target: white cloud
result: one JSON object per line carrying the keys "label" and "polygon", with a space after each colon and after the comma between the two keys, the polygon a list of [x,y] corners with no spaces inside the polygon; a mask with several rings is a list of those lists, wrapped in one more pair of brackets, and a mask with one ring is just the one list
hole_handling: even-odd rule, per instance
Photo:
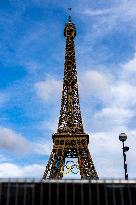
{"label": "white cloud", "polygon": [[95,127],[98,128],[98,127],[102,129],[107,129],[107,130],[115,128],[117,126],[123,126],[128,123],[130,119],[134,116],[134,112],[132,110],[121,108],[116,107],[113,107],[109,108],[104,108],[100,111],[95,113],[93,119],[94,119]]}
{"label": "white cloud", "polygon": [[1,164],[0,165],[0,177],[6,177],[4,178],[9,177],[18,177],[22,175],[22,170],[18,168],[19,167],[13,164],[7,163],[3,163]]}
{"label": "white cloud", "polygon": [[136,93],[134,91],[136,88],[136,86],[131,85],[131,81],[129,82],[124,82],[120,81],[116,83],[115,82],[115,86],[114,83],[111,88],[111,93],[113,97],[113,102],[115,106],[125,108],[130,108],[136,104]]}
{"label": "white cloud", "polygon": [[4,163],[0,164],[0,177],[8,178],[9,177],[13,178],[20,177],[20,178],[25,177],[29,177],[42,178],[42,177],[44,170],[45,167],[39,164],[32,164],[24,166],[20,166],[15,164],[9,163]]}
{"label": "white cloud", "polygon": [[111,15],[116,12],[118,11],[118,7],[114,7],[116,8],[105,9],[97,10],[99,9],[94,10],[92,9],[88,9],[88,8],[83,11],[83,15],[84,14],[88,16],[95,16],[104,15],[111,14]]}
{"label": "white cloud", "polygon": [[88,16],[97,16],[110,15],[112,17],[114,16],[122,18],[129,17],[128,19],[129,21],[131,17],[136,17],[136,4],[135,0],[127,0],[125,1],[121,1],[117,3],[119,4],[116,4],[116,6],[111,5],[110,8],[104,9],[106,8],[102,9],[94,9],[94,10],[90,8],[90,10],[88,7],[83,10],[82,13]]}
{"label": "white cloud", "polygon": [[47,101],[54,101],[54,99],[56,99],[57,97],[57,100],[59,95],[60,97],[61,85],[61,81],[55,79],[49,76],[48,76],[45,81],[40,81],[35,84],[35,87],[37,94],[42,100]]}
{"label": "white cloud", "polygon": [[40,140],[39,138],[38,142],[33,143],[34,151],[36,153],[42,155],[50,155],[51,154],[52,146],[52,141],[51,140],[47,141],[46,139],[46,141],[42,139]]}
{"label": "white cloud", "polygon": [[[92,105],[94,109],[92,110],[91,115],[88,119],[88,124],[92,124],[96,131],[104,129],[108,129],[107,130],[115,128],[117,126],[127,126],[136,115],[136,92],[133,92],[136,90],[136,86],[132,82],[132,80],[127,77],[125,77],[129,74],[126,72],[126,68],[129,63],[129,61],[126,65],[122,65],[118,74],[118,77],[113,74],[109,73],[103,73],[99,71],[91,70],[86,71],[83,73],[81,73],[80,81],[81,99],[84,98],[90,102],[90,107],[85,107],[84,110],[90,110]],[[97,110],[97,105],[100,104],[101,102],[101,106]],[[91,111],[86,111],[87,114]],[[131,59],[130,62],[132,61]],[[93,106],[92,104],[93,101]],[[96,109],[95,107],[96,104]]]}
{"label": "white cloud", "polygon": [[30,144],[29,144],[27,139],[25,139],[22,135],[17,133],[11,129],[3,127],[0,127],[0,148],[6,150],[7,150],[14,153],[14,152],[17,153],[15,152],[22,154],[26,153],[28,152],[30,148]]}
{"label": "white cloud", "polygon": [[[45,139],[38,138],[36,142],[36,140],[29,141],[31,140],[25,139],[27,138],[20,134],[19,134],[13,130],[8,128],[2,127],[0,127],[0,147],[1,151],[7,151],[13,154],[17,154],[21,155],[25,154],[32,154],[45,155],[49,155],[51,151],[51,145],[52,145],[51,141],[43,140]],[[5,156],[1,155],[0,156],[0,161],[6,160]]]}
{"label": "white cloud", "polygon": [[53,116],[47,121],[45,121],[41,122],[41,124],[40,128],[43,130],[49,130],[53,132],[55,132],[56,129],[57,131],[58,117],[60,116],[55,117],[57,116]]}
{"label": "white cloud", "polygon": [[110,92],[109,94],[110,90],[109,91],[110,78],[111,78],[109,74],[106,75],[106,74],[99,72],[95,70],[88,70],[83,73],[80,74],[79,88],[81,91],[82,96],[84,93],[86,96],[89,95],[96,96],[100,98],[101,100],[105,100],[105,97],[107,100],[107,95],[109,98]]}
{"label": "white cloud", "polygon": [[132,59],[127,63],[124,65],[122,65],[126,71],[132,72],[130,71],[136,71],[136,52],[134,56],[133,58],[134,59]]}

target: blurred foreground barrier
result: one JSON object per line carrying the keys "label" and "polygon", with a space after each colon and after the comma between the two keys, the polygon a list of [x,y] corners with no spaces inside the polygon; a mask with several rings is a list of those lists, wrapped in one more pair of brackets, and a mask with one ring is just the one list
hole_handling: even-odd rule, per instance
{"label": "blurred foreground barrier", "polygon": [[83,205],[136,205],[136,180],[120,181],[122,180],[100,180],[96,181],[82,180],[46,180],[45,182],[41,182],[37,180],[19,179],[17,181],[11,180],[0,179],[0,205],[63,205],[76,205],[74,204]]}

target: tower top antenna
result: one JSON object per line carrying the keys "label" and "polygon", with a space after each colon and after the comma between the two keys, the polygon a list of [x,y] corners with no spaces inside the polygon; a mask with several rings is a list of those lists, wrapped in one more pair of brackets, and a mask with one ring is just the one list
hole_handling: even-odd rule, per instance
{"label": "tower top antenna", "polygon": [[73,9],[72,8],[68,8],[69,11]]}
{"label": "tower top antenna", "polygon": [[69,14],[69,22],[71,22],[71,12],[72,8],[68,8]]}

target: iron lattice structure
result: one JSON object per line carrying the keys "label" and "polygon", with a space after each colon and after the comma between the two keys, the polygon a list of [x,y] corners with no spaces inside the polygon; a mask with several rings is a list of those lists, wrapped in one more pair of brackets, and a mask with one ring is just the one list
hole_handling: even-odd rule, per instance
{"label": "iron lattice structure", "polygon": [[74,38],[76,35],[76,29],[75,24],[73,24],[69,16],[69,23],[65,24],[64,35],[66,38],[65,59],[64,70],[63,89],[62,94],[61,107],[57,133],[53,134],[52,139],[53,137],[53,148],[48,162],[43,176],[43,180],[48,178],[53,179],[63,179],[64,168],[63,164],[66,157],[73,158],[78,158],[78,162],[80,167],[80,171],[81,179],[99,179],[93,163],[88,147],[89,139],[89,135],[84,133],[83,125],[81,115],[79,99],[77,79],[77,75],[75,57],[75,51]]}

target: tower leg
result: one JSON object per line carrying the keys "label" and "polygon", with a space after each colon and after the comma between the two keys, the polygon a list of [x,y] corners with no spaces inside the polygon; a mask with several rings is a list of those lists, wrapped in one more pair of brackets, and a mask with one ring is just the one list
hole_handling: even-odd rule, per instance
{"label": "tower leg", "polygon": [[[47,178],[52,179],[62,179],[63,177],[63,168],[64,168],[63,164],[64,154],[64,149],[56,148],[54,149],[53,149],[48,162],[43,176],[43,180],[46,180]],[[49,172],[49,177],[48,175]]]}
{"label": "tower leg", "polygon": [[80,166],[80,171],[81,179],[95,179],[93,180],[99,179],[93,163],[90,153],[88,149],[89,148],[79,148],[78,155],[78,159]]}

